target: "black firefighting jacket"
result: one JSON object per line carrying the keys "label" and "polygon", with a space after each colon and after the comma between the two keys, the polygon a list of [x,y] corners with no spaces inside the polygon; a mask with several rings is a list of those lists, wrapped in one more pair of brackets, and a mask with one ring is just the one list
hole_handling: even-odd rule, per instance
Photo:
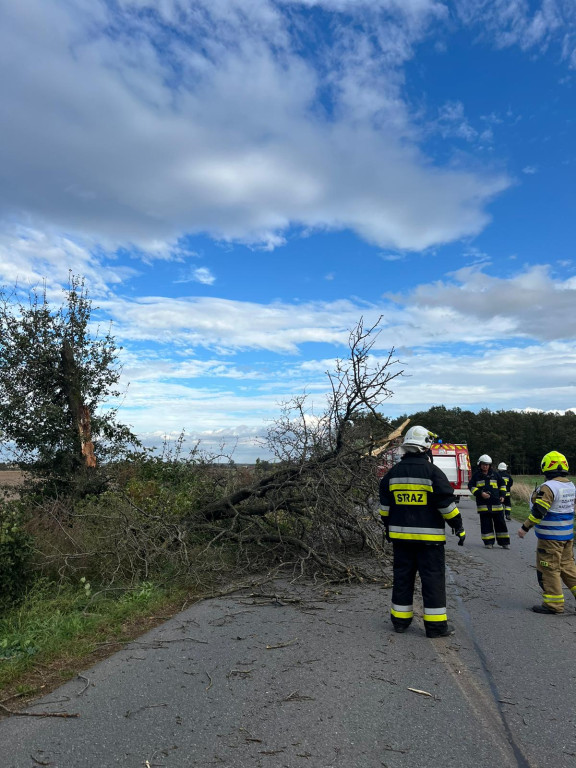
{"label": "black firefighting jacket", "polygon": [[397,464],[393,466],[380,482],[380,512],[381,520],[385,525],[391,541],[441,543],[445,542],[445,520],[456,531],[463,531],[462,519],[456,504],[456,499],[453,489],[444,473],[440,468],[430,462],[424,454],[406,453]]}
{"label": "black firefighting jacket", "polygon": [[[500,499],[506,496],[506,484],[499,473],[490,468],[485,475],[478,466],[472,474],[468,484],[468,488],[472,493],[476,501],[478,513],[502,512],[504,508]],[[488,499],[482,498],[482,492],[486,492],[491,495]]]}
{"label": "black firefighting jacket", "polygon": [[500,475],[506,488],[506,495],[509,496],[514,482],[512,476],[508,470],[499,470]]}

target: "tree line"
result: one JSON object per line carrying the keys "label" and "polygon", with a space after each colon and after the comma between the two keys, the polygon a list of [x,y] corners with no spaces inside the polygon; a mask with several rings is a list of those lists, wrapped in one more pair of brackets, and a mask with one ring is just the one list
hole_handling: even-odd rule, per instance
{"label": "tree line", "polygon": [[396,426],[409,417],[412,425],[421,424],[437,434],[444,442],[467,443],[472,465],[476,464],[480,455],[487,453],[493,460],[496,467],[499,462],[505,462],[513,474],[539,474],[542,456],[554,449],[566,455],[572,472],[576,472],[576,414],[568,412],[564,415],[534,412],[520,412],[509,410],[492,411],[484,408],[477,413],[457,407],[436,406],[427,410],[401,416],[391,423]]}

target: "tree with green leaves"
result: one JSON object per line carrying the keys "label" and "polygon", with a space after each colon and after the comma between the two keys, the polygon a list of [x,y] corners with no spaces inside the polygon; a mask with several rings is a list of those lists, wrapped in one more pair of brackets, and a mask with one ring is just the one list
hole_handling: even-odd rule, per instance
{"label": "tree with green leaves", "polygon": [[32,289],[23,295],[18,289],[0,290],[0,432],[3,436],[3,447],[13,452],[16,463],[34,480],[36,489],[46,494],[79,495],[99,490],[105,481],[101,467],[106,461],[124,454],[139,443],[129,428],[116,422],[117,410],[111,403],[121,394],[118,387],[121,370],[118,361],[118,348],[110,330],[102,334],[92,327],[93,306],[83,278],[71,274],[61,305],[55,308],[49,300],[45,286],[40,290]]}

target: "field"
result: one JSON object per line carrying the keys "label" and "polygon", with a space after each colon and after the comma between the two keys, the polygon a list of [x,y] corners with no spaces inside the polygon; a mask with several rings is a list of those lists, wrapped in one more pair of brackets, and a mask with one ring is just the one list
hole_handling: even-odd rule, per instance
{"label": "field", "polygon": [[24,474],[19,470],[10,470],[0,470],[0,498],[10,499],[14,499],[18,497],[18,487],[23,483]]}
{"label": "field", "polygon": [[23,477],[23,473],[19,470],[0,470],[0,486],[17,487],[22,483]]}
{"label": "field", "polygon": [[517,499],[528,503],[531,495],[535,487],[543,482],[544,478],[542,475],[538,476],[528,475],[514,476],[514,484],[512,490],[512,496],[517,498]]}

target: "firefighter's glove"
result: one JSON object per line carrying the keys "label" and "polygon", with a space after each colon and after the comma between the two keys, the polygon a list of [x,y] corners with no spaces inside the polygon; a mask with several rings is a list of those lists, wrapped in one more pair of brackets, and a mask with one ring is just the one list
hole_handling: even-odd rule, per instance
{"label": "firefighter's glove", "polygon": [[458,546],[463,546],[465,541],[466,535],[464,528],[460,529],[454,532],[458,537]]}
{"label": "firefighter's glove", "polygon": [[389,530],[388,526],[385,526],[384,530],[384,534],[383,537],[386,542],[390,543],[391,541],[390,535],[389,534]]}

